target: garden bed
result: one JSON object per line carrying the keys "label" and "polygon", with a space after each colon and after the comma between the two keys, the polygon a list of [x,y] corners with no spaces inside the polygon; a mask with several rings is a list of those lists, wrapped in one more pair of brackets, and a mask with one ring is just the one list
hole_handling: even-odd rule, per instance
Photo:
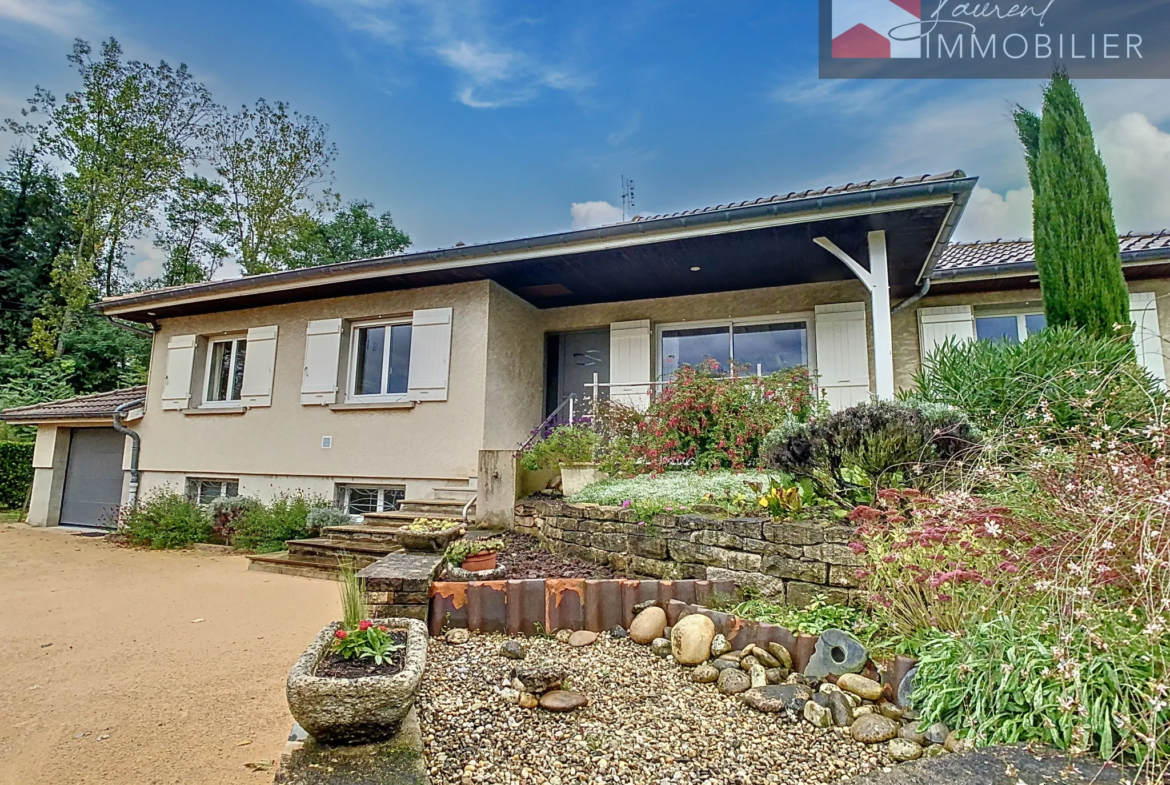
{"label": "garden bed", "polygon": [[380,665],[369,659],[347,659],[335,653],[330,653],[324,657],[317,667],[315,675],[320,677],[353,679],[374,676],[386,677],[395,675],[403,670],[406,659],[406,647],[407,635],[405,631],[391,633],[389,637],[395,645],[402,646],[396,651],[390,652],[387,660]]}
{"label": "garden bed", "polygon": [[536,537],[513,532],[502,535],[506,545],[500,556],[500,562],[507,566],[507,579],[528,579],[552,577],[559,578],[610,579],[625,577],[634,577],[632,573],[616,571],[609,566],[551,552],[544,547]]}

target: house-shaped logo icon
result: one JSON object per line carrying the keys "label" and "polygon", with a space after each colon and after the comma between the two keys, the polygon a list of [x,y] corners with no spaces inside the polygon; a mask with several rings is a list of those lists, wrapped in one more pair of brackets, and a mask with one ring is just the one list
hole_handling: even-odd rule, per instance
{"label": "house-shaped logo icon", "polygon": [[832,58],[920,58],[922,45],[920,38],[922,0],[832,0]]}

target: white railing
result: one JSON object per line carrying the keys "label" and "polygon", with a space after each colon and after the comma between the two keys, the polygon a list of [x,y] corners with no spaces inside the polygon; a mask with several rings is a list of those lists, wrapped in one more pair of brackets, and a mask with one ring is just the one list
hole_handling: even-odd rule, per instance
{"label": "white railing", "polygon": [[[652,396],[656,389],[670,384],[671,380],[663,380],[644,382],[633,382],[603,383],[599,382],[599,374],[595,372],[593,376],[593,381],[584,385],[587,391],[591,391],[591,395],[586,398],[587,402],[599,400],[601,389],[609,389],[612,397],[612,388],[646,388],[646,394]],[[729,381],[744,378],[743,376],[730,375],[716,378]],[[763,378],[762,364],[757,364],[755,376]],[[640,392],[620,393],[627,395],[640,395]]]}

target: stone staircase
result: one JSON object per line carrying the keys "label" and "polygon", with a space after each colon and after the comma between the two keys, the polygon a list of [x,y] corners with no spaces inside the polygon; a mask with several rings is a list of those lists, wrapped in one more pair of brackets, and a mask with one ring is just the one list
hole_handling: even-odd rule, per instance
{"label": "stone staircase", "polygon": [[287,552],[249,555],[249,570],[316,578],[336,579],[340,564],[351,561],[356,569],[364,568],[389,554],[402,551],[395,541],[395,532],[401,527],[421,518],[443,518],[460,521],[467,507],[467,523],[474,524],[476,489],[467,487],[435,488],[433,498],[404,500],[397,511],[365,514],[361,523],[326,527],[317,538],[287,541]]}

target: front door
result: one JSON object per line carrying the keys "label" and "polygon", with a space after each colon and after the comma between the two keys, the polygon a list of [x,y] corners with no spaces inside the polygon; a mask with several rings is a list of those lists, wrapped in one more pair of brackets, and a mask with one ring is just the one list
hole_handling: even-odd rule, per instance
{"label": "front door", "polygon": [[[571,395],[575,395],[574,414],[578,415],[584,412],[583,403],[593,394],[587,387],[593,383],[595,373],[600,384],[609,383],[609,330],[603,330],[552,334],[548,335],[547,380],[549,393],[546,397],[546,416],[552,413]],[[567,407],[558,414],[557,423],[568,422],[568,411]],[[607,389],[601,388],[601,397],[608,397]]]}

